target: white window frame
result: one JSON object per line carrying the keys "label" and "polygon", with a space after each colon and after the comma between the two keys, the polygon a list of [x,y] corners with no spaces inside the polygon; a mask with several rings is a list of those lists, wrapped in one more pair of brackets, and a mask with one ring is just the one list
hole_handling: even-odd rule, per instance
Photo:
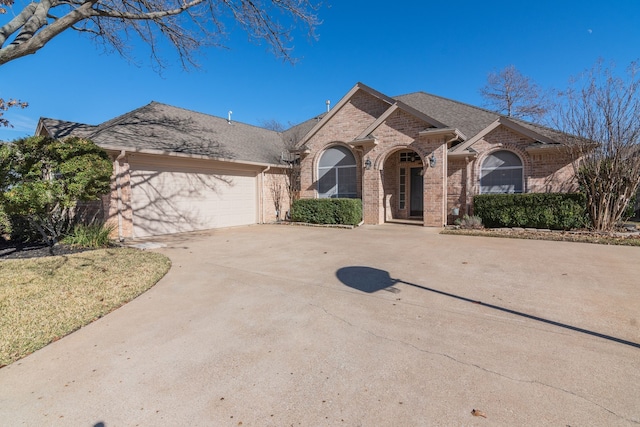
{"label": "white window frame", "polygon": [[[318,182],[316,190],[319,198],[357,198],[357,163],[355,155],[346,147],[339,145],[334,145],[323,151],[319,158],[317,170],[318,174]],[[353,160],[353,164],[337,166],[338,165],[326,166],[320,166],[322,159],[327,153],[331,149],[335,149],[349,154]],[[351,193],[341,193],[338,191],[340,187],[340,177],[339,170],[353,169],[354,182],[353,183],[355,192]],[[335,192],[320,193],[320,181],[326,174],[330,174],[334,173],[335,184],[333,188]],[[321,172],[325,170],[325,174]]]}
{"label": "white window frame", "polygon": [[[506,149],[501,149],[489,153],[482,161],[480,165],[479,178],[479,194],[519,194],[526,193],[526,185],[524,171],[524,161],[516,152]],[[521,171],[520,175],[521,185],[521,191],[503,192],[498,193],[496,192],[487,192],[483,191],[483,179],[485,171],[493,171],[502,170],[506,171],[515,170],[519,170]],[[501,152],[506,152],[512,154],[517,157],[520,162],[520,166],[504,166],[492,168],[485,167],[485,165],[490,158]]]}

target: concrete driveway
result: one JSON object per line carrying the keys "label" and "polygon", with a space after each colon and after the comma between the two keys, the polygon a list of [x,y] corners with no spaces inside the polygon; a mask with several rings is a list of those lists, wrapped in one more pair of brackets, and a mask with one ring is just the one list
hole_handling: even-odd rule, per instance
{"label": "concrete driveway", "polygon": [[[0,370],[0,425],[11,426],[338,426],[512,425],[602,426],[637,425],[640,420],[640,248],[441,235],[429,228],[397,225],[367,226],[352,230],[280,226],[274,225],[229,229],[162,239],[167,247],[158,250],[174,260],[170,273],[147,293],[115,312],[22,360]],[[472,416],[473,408],[482,411],[487,418]]]}

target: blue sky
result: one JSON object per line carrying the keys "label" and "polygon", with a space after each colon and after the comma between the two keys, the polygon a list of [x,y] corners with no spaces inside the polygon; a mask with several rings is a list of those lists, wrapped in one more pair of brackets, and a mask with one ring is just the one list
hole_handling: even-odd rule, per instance
{"label": "blue sky", "polygon": [[[223,117],[232,109],[234,120],[256,125],[274,119],[284,124],[301,122],[324,111],[327,98],[334,105],[356,82],[362,82],[390,96],[422,91],[476,105],[483,103],[477,91],[485,84],[487,74],[511,64],[544,88],[565,88],[570,77],[592,66],[598,58],[615,62],[621,69],[640,57],[640,0],[595,1],[591,0],[541,0],[534,2],[502,1],[482,2],[462,0],[401,2],[326,0],[319,13],[323,23],[318,29],[318,41],[309,40],[304,33],[296,34],[294,55],[300,59],[296,66],[286,63],[269,53],[266,46],[251,44],[244,33],[232,31],[226,43],[230,49],[208,49],[198,57],[202,68],[186,72],[176,63],[158,76],[150,65],[147,52],[142,49],[136,54],[137,66],[114,54],[103,54],[90,40],[72,32],[60,36],[34,55],[0,66],[0,97],[21,99],[30,102],[28,109],[8,111],[5,115],[14,124],[14,129],[0,128],[0,141],[33,134],[39,117],[46,117],[96,124],[155,101]],[[172,60],[168,46],[162,55]],[[7,15],[0,15],[0,24],[5,23]]]}

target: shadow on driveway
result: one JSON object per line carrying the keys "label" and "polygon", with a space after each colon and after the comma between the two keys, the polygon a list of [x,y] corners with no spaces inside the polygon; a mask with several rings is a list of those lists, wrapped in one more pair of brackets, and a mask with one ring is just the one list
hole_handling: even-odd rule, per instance
{"label": "shadow on driveway", "polygon": [[552,320],[517,311],[450,293],[397,279],[391,278],[389,272],[382,270],[364,266],[350,266],[341,268],[336,272],[336,276],[344,285],[363,292],[370,293],[374,293],[382,290],[397,293],[401,291],[393,285],[401,283],[430,292],[497,310],[518,316],[590,335],[638,348],[640,348],[640,344],[597,332],[562,323]]}

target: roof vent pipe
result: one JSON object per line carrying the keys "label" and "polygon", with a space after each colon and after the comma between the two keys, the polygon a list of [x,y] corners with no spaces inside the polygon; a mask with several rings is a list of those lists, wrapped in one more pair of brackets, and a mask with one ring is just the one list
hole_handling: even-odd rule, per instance
{"label": "roof vent pipe", "polygon": [[330,102],[331,104],[330,100],[326,100],[327,113],[328,112],[330,111]]}
{"label": "roof vent pipe", "polygon": [[231,115],[234,113],[231,111],[232,110],[228,111],[228,124],[231,124]]}

